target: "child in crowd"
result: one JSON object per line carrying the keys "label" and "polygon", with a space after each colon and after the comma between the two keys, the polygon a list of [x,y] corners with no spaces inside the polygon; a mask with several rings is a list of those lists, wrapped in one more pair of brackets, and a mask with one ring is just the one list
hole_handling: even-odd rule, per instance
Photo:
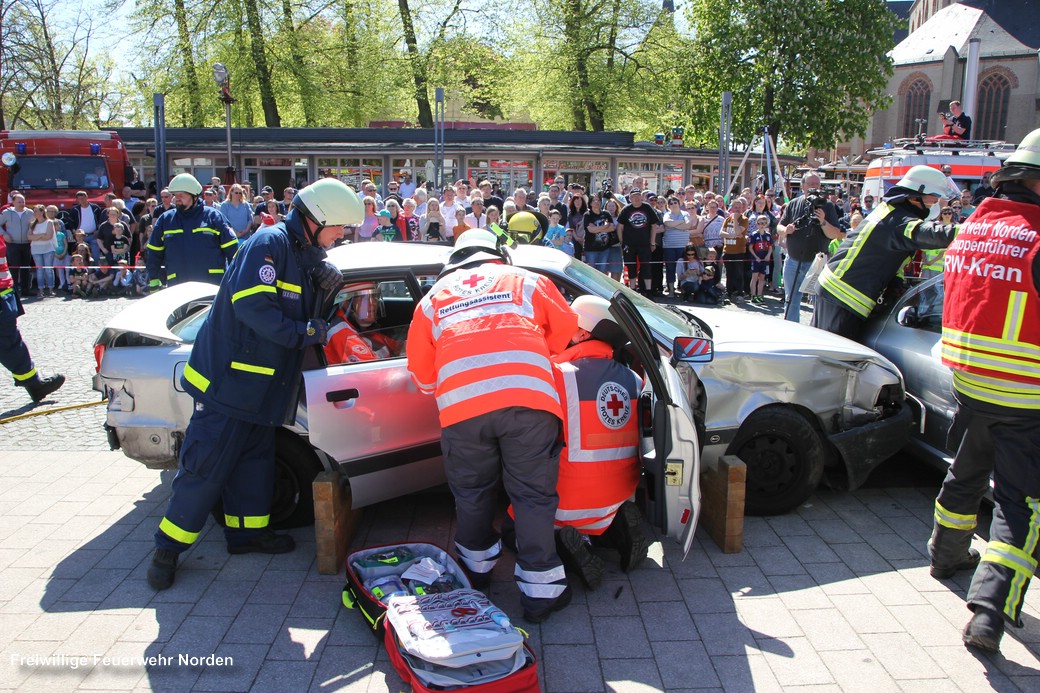
{"label": "child in crowd", "polygon": [[765,277],[771,262],[773,241],[769,223],[769,218],[765,215],[758,215],[748,236],[748,250],[751,256],[751,278],[750,285],[751,301],[755,303],[764,303]]}
{"label": "child in crowd", "polygon": [[684,252],[684,258],[677,261],[676,270],[678,277],[678,287],[684,301],[689,302],[696,294],[700,286],[702,275],[704,271],[704,267],[698,257],[696,246],[688,245]]}
{"label": "child in crowd", "polygon": [[391,213],[385,209],[380,211],[376,214],[378,225],[372,235],[371,241],[393,241],[399,232],[392,222]]}
{"label": "child in crowd", "polygon": [[128,296],[133,295],[133,282],[134,284],[133,272],[129,267],[126,259],[120,259],[116,261],[116,271],[112,282],[112,286],[116,293]]}
{"label": "child in crowd", "polygon": [[573,234],[565,227],[560,224],[562,216],[561,212],[557,209],[552,209],[549,214],[550,224],[544,240],[545,245],[556,248],[573,257],[575,253],[575,249],[573,241]]}
{"label": "child in crowd", "polygon": [[112,231],[113,235],[109,247],[112,257],[113,264],[117,266],[122,262],[123,266],[127,264],[130,245],[130,240],[124,234],[124,227],[120,224],[113,227]]}
{"label": "child in crowd", "polygon": [[[85,298],[89,287],[88,278],[88,271],[85,266],[84,257],[79,251],[71,256],[71,267],[69,271],[68,286],[70,294],[81,298]],[[82,244],[84,248],[87,245]]]}
{"label": "child in crowd", "polygon": [[709,248],[706,252],[706,257],[703,263],[700,285],[694,298],[696,302],[719,305],[723,300],[717,286],[719,281],[718,272],[717,252],[715,248]]}
{"label": "child in crowd", "polygon": [[87,282],[88,286],[87,291],[87,296],[100,296],[108,292],[111,287],[115,277],[115,273],[111,267],[99,267],[88,272],[87,277]]}
{"label": "child in crowd", "polygon": [[470,228],[466,221],[466,211],[464,205],[460,204],[456,207],[455,216],[455,224],[452,229],[453,233],[453,239],[457,239],[461,234]]}

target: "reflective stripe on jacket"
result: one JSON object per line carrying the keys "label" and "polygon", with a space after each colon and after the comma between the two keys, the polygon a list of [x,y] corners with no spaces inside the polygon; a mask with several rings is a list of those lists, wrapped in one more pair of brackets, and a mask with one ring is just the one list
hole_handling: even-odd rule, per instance
{"label": "reflective stripe on jacket", "polygon": [[308,320],[314,310],[315,294],[309,272],[302,259],[302,218],[292,211],[284,222],[258,231],[245,242],[229,268],[197,337],[181,381],[188,393],[211,408],[230,417],[263,425],[281,425],[295,408],[303,357],[302,344]]}
{"label": "reflective stripe on jacket", "polygon": [[868,317],[876,305],[878,299],[905,261],[918,249],[931,249],[946,248],[956,232],[954,227],[947,227],[923,221],[921,210],[903,200],[882,203],[855,229],[848,234],[819,277],[819,289],[849,310],[863,318]]}
{"label": "reflective stripe on jacket", "polygon": [[6,241],[0,236],[0,290],[9,289],[13,287],[13,278],[10,272],[7,259],[7,250]]}
{"label": "reflective stripe on jacket", "polygon": [[191,208],[182,212],[175,208],[162,213],[155,222],[147,246],[146,260],[149,279],[155,280],[161,277],[161,271],[164,266],[168,285],[192,281],[220,283],[228,265],[238,250],[239,240],[223,215],[216,209],[198,203]]}
{"label": "reflective stripe on jacket", "polygon": [[555,359],[558,391],[563,401],[565,445],[561,453],[557,490],[559,499],[555,525],[569,525],[586,534],[600,535],[609,527],[620,505],[634,494],[640,475],[638,452],[639,437],[637,399],[643,383],[638,374],[614,360],[612,347],[599,340],[588,340],[568,349]]}
{"label": "reflective stripe on jacket", "polygon": [[400,348],[396,341],[374,330],[367,331],[363,336],[348,319],[343,310],[339,309],[336,314],[336,318],[328,332],[328,341],[325,346],[326,359],[329,365],[376,360],[398,355]]}
{"label": "reflective stripe on jacket", "polygon": [[958,237],[947,251],[945,262],[945,291],[941,348],[943,363],[953,369],[954,387],[962,394],[991,404],[1021,409],[1040,409],[1040,303],[1033,278],[1033,262],[1040,248],[1040,206],[1005,199],[987,198],[961,227]]}
{"label": "reflective stripe on jacket", "polygon": [[489,262],[454,270],[440,279],[416,307],[407,341],[408,368],[420,391],[436,394],[442,427],[514,405],[547,411],[563,418],[549,357],[564,350],[577,328],[577,318],[555,286],[545,277],[511,265]]}

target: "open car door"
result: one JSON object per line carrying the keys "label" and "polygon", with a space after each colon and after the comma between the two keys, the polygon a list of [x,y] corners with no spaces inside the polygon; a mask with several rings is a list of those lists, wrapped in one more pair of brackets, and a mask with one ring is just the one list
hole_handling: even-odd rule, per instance
{"label": "open car door", "polygon": [[[700,446],[692,407],[686,395],[679,375],[672,364],[662,359],[661,351],[649,328],[633,304],[621,291],[612,295],[610,311],[628,337],[645,372],[644,388],[639,399],[640,446],[645,483],[647,519],[662,532],[682,544],[684,559],[691,548],[701,507],[699,480],[700,470]],[[711,340],[698,340],[701,344],[696,355],[680,355],[679,360],[711,360]]]}

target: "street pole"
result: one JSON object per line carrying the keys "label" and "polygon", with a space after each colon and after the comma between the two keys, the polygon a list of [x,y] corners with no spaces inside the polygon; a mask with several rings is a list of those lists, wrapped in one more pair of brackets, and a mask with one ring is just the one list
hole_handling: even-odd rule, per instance
{"label": "street pole", "polygon": [[236,170],[234,166],[232,155],[231,110],[231,104],[236,101],[230,94],[230,75],[225,65],[221,63],[214,63],[213,68],[214,79],[220,90],[220,99],[225,105],[226,136],[227,152],[227,164],[224,177],[224,184],[230,186],[236,182]]}

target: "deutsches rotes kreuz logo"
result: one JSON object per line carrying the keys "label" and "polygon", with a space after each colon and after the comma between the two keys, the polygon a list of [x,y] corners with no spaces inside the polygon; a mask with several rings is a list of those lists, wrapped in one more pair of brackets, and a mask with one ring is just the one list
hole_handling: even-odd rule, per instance
{"label": "deutsches rotes kreuz logo", "polygon": [[465,297],[471,296],[485,292],[490,288],[494,279],[493,274],[481,271],[479,268],[468,272],[456,273],[459,275],[454,279],[453,286],[453,293],[458,296]]}
{"label": "deutsches rotes kreuz logo", "polygon": [[274,284],[276,277],[276,270],[272,265],[267,264],[260,266],[259,273],[259,279],[266,284]]}
{"label": "deutsches rotes kreuz logo", "polygon": [[599,388],[596,401],[597,410],[602,423],[609,428],[616,429],[622,428],[629,420],[631,416],[631,402],[627,391],[616,382],[606,382]]}

